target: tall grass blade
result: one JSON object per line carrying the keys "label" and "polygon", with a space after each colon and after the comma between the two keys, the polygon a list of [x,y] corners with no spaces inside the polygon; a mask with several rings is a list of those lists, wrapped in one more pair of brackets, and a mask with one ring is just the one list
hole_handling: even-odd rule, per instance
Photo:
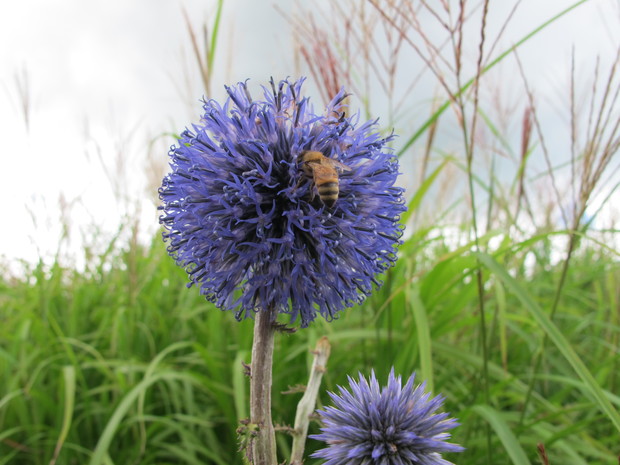
{"label": "tall grass blade", "polygon": [[527,455],[507,423],[495,409],[487,405],[476,405],[471,409],[486,420],[493,429],[502,443],[511,460],[514,465],[531,465]]}
{"label": "tall grass blade", "polygon": [[108,454],[108,450],[116,432],[121,422],[135,401],[140,396],[153,384],[160,381],[177,381],[188,380],[191,382],[196,382],[189,374],[169,371],[164,371],[145,378],[127,393],[115,410],[105,427],[94,450],[88,465],[102,465],[109,459]]}
{"label": "tall grass blade", "polygon": [[421,203],[424,197],[438,176],[451,158],[447,157],[442,162],[423,182],[409,202],[407,208],[401,219],[403,225],[407,223],[411,216],[417,209]]}
{"label": "tall grass blade", "polygon": [[434,392],[432,352],[430,328],[426,308],[420,297],[419,290],[415,286],[411,291],[411,306],[415,321],[420,360],[420,368],[419,372],[422,378],[426,383],[427,387],[430,392]]}
{"label": "tall grass blade", "polygon": [[479,261],[504,282],[507,288],[511,290],[529,312],[538,324],[542,328],[584,383],[584,393],[593,399],[595,403],[607,416],[620,433],[620,416],[607,397],[604,392],[582,360],[561,332],[520,284],[506,272],[506,270],[489,255],[485,253],[477,253]]}
{"label": "tall grass blade", "polygon": [[52,460],[50,461],[50,465],[55,465],[63,445],[68,435],[71,425],[74,411],[75,401],[76,374],[74,366],[66,366],[62,369],[64,384],[64,400],[63,421],[59,437],[57,441]]}
{"label": "tall grass blade", "polygon": [[233,393],[235,409],[237,416],[239,420],[248,418],[247,407],[247,395],[246,390],[247,378],[243,372],[243,364],[249,357],[248,351],[242,350],[237,352],[232,369],[232,373]]}
{"label": "tall grass blade", "polygon": [[218,0],[217,8],[214,22],[213,29],[210,40],[210,45],[207,51],[208,55],[207,62],[209,73],[212,73],[213,67],[214,58],[217,46],[217,42],[222,10],[224,0]]}

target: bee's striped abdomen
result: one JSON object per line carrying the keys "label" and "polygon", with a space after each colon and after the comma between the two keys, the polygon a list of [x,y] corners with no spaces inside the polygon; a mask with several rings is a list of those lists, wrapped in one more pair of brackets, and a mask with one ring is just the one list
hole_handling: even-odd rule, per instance
{"label": "bee's striped abdomen", "polygon": [[339,192],[339,184],[337,180],[335,181],[330,180],[317,186],[318,193],[321,200],[328,208],[332,208],[336,202],[338,198]]}

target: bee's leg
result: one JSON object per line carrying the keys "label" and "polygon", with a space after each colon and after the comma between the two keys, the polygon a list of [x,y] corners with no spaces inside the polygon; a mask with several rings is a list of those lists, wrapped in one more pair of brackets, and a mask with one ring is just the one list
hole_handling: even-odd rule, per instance
{"label": "bee's leg", "polygon": [[[301,176],[299,180],[295,186],[293,192],[295,192],[304,184],[307,179],[305,176]],[[314,199],[315,195],[315,186],[313,182],[310,182],[310,199],[311,203]]]}

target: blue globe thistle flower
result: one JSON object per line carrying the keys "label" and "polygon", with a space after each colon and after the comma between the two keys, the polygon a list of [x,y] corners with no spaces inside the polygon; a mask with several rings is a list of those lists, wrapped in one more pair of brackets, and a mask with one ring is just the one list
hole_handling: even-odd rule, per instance
{"label": "blue globe thistle flower", "polygon": [[340,394],[329,393],[334,405],[319,412],[323,425],[321,434],[309,436],[325,442],[329,446],[314,453],[313,457],[326,459],[325,465],[447,465],[452,464],[441,457],[441,453],[463,451],[461,446],[446,442],[451,436],[446,431],[459,425],[455,419],[449,418],[447,413],[434,413],[444,403],[441,396],[430,399],[430,394],[425,392],[425,383],[414,387],[415,373],[411,376],[403,388],[400,376],[396,377],[392,368],[386,387],[381,390],[373,370],[369,383],[360,373],[358,382],[349,377],[350,390],[339,386]]}
{"label": "blue globe thistle flower", "polygon": [[[171,171],[164,179],[159,194],[162,201],[160,221],[165,229],[163,236],[169,243],[167,250],[188,273],[191,283],[200,287],[201,293],[223,310],[235,310],[238,321],[259,311],[290,314],[292,323],[300,317],[302,327],[306,327],[318,313],[330,321],[342,309],[360,302],[372,292],[372,283],[379,286],[376,276],[393,265],[402,232],[399,215],[405,210],[402,189],[394,186],[398,173],[398,162],[387,144],[393,136],[381,137],[376,131],[376,120],[358,125],[358,116],[346,116],[343,102],[347,96],[343,89],[327,106],[325,113],[316,114],[308,99],[301,96],[302,79],[296,82],[282,81],[263,89],[264,100],[253,100],[245,82],[226,89],[229,97],[223,106],[212,100],[204,101],[204,115],[201,122],[184,131],[170,151]],[[320,172],[323,177],[335,182],[337,198],[328,199],[319,192],[312,176],[312,166],[303,163],[304,153],[319,152],[330,167]]]}

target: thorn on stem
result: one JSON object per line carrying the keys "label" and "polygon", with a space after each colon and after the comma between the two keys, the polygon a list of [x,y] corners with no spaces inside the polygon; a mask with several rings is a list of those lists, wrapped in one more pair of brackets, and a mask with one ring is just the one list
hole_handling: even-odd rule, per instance
{"label": "thorn on stem", "polygon": [[243,374],[248,377],[251,378],[251,365],[246,363],[242,361],[241,363],[243,368]]}
{"label": "thorn on stem", "polygon": [[288,434],[292,436],[299,434],[294,428],[288,425],[281,425],[277,424],[275,425],[274,426],[274,430],[278,432],[282,432]]}
{"label": "thorn on stem", "polygon": [[289,389],[285,391],[281,391],[281,394],[285,394],[284,395],[288,394],[301,393],[306,391],[306,385],[300,384],[295,384],[297,385],[287,387]]}
{"label": "thorn on stem", "polygon": [[291,334],[296,332],[296,329],[292,327],[287,327],[286,324],[282,323],[274,322],[273,324],[273,328],[278,332],[284,333]]}

